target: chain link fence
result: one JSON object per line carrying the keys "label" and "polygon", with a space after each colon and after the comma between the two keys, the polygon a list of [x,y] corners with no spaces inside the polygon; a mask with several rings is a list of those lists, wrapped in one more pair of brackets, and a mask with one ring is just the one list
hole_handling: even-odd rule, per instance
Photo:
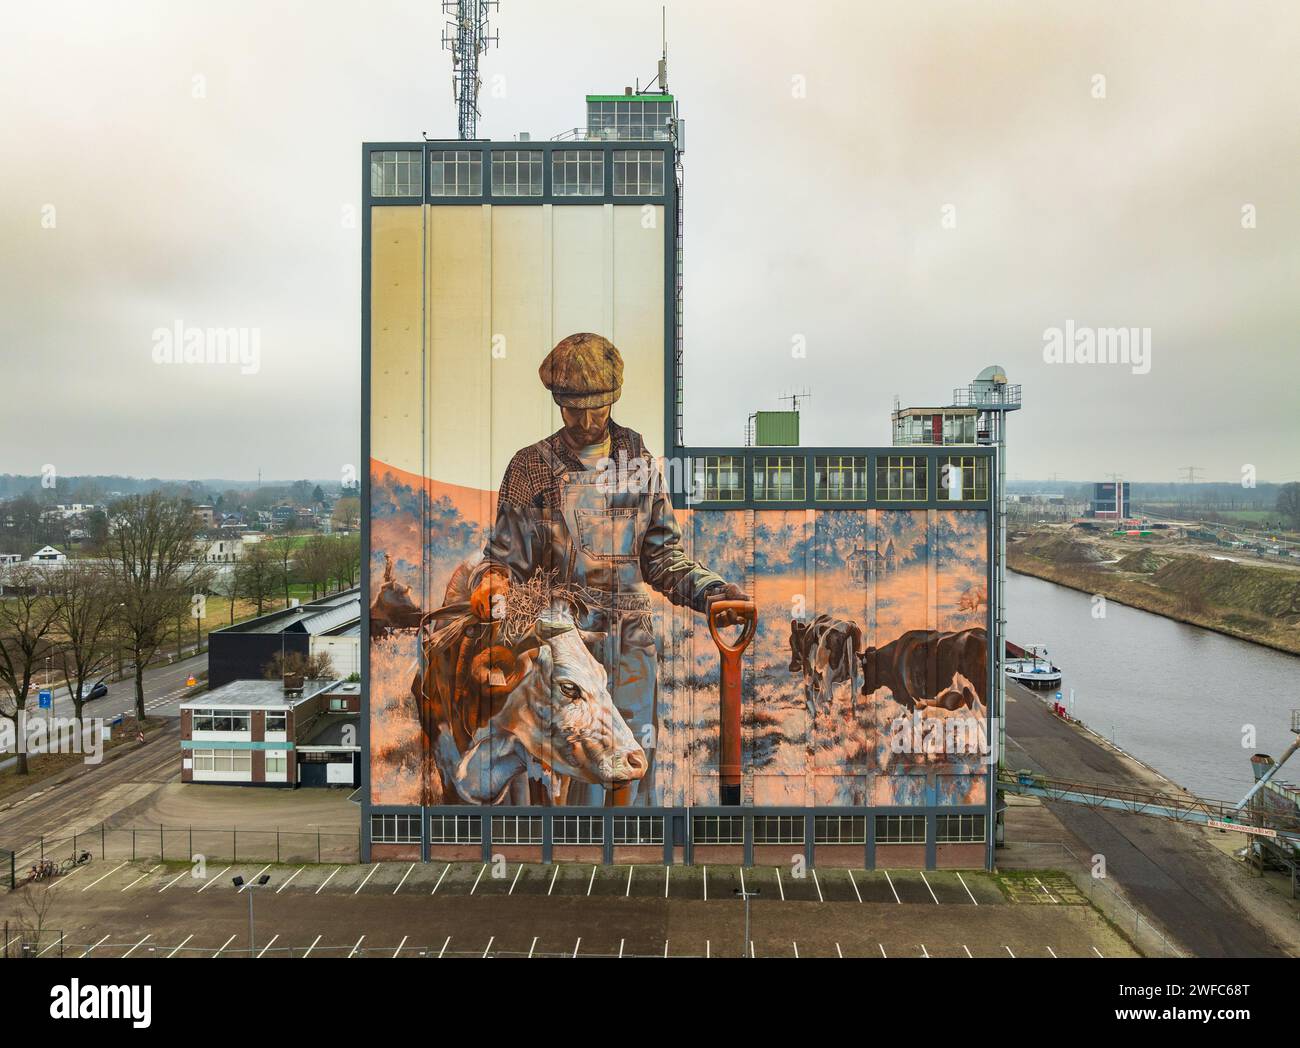
{"label": "chain link fence", "polygon": [[1157,928],[1125,899],[1106,877],[1094,875],[1093,867],[1062,842],[1017,842],[1004,853],[999,851],[998,870],[1059,871],[1147,957],[1181,957],[1185,955]]}

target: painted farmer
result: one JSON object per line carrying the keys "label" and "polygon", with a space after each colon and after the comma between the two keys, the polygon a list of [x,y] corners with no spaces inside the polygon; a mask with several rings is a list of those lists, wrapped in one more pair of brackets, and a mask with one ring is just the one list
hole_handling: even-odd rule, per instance
{"label": "painted farmer", "polygon": [[[640,781],[604,790],[573,782],[566,803],[650,804],[654,799],[654,751],[657,726],[657,654],[652,615],[654,589],[674,603],[703,612],[716,599],[747,599],[742,590],[687,557],[669,496],[641,435],[611,420],[611,406],[620,398],[624,363],[616,346],[598,334],[580,333],[565,338],[554,347],[538,369],[541,380],[560,408],[564,425],[559,431],[513,455],[500,486],[497,518],[485,551],[485,565],[504,566],[512,583],[529,579],[541,571],[557,585],[580,590],[586,605],[579,622],[592,652],[604,665],[614,703],[649,757],[649,770]],[[613,472],[609,464],[634,463],[639,469]],[[620,483],[635,476],[650,482]]]}

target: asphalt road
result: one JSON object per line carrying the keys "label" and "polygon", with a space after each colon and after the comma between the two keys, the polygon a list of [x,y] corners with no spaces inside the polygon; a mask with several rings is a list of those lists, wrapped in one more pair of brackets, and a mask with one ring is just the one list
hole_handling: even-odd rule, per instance
{"label": "asphalt road", "polygon": [[[186,680],[192,674],[196,675],[207,668],[207,654],[203,653],[171,664],[147,669],[144,676],[146,712],[148,716],[179,717],[179,705],[186,690]],[[134,712],[134,678],[129,676],[125,680],[109,682],[107,695],[86,705],[86,714],[107,719],[124,712]],[[53,688],[54,716],[69,717],[74,714],[74,706],[66,688],[60,686]],[[37,695],[41,689],[39,685],[34,685],[28,701],[28,716],[45,716],[46,712],[37,708]]]}
{"label": "asphalt road", "polygon": [[[1099,810],[1066,802],[1049,802],[1046,807],[1094,854],[1105,855],[1108,871],[1135,904],[1144,909],[1197,957],[1284,957],[1289,955],[1236,902],[1220,874],[1235,874],[1231,860],[1208,845],[1197,828],[1149,816]],[[1008,681],[1008,765],[1029,768],[1052,778],[1148,788],[1121,759],[1053,715],[1037,694]]]}

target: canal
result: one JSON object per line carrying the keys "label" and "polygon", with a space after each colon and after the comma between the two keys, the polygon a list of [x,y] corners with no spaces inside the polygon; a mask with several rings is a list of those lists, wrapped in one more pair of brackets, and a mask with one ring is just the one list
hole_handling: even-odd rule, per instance
{"label": "canal", "polygon": [[[1290,709],[1300,707],[1300,658],[1106,601],[1104,617],[1095,617],[1093,597],[1037,578],[1009,573],[1007,587],[1008,638],[1018,644],[1044,644],[1063,675],[1063,702],[1074,688],[1074,716],[1176,782],[1205,798],[1238,801],[1253,781],[1248,758],[1257,751],[1277,756],[1291,740]],[[1290,781],[1300,780],[1300,767],[1287,767],[1281,777]],[[1253,743],[1246,734],[1252,726],[1256,734]]]}

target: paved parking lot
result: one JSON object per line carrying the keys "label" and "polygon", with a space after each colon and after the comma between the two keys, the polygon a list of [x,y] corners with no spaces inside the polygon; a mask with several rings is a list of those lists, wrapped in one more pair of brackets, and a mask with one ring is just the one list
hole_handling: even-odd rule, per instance
{"label": "paved parking lot", "polygon": [[[63,938],[43,937],[38,952],[48,956],[249,956],[247,891],[253,890],[257,927],[251,953],[264,957],[738,956],[743,948],[744,909],[736,890],[760,893],[752,900],[753,956],[815,957],[1105,957],[1133,955],[1132,948],[1089,907],[1060,899],[1057,905],[1019,905],[986,873],[816,869],[796,878],[788,868],[549,865],[505,862],[347,865],[216,864],[201,871],[177,864],[92,863],[52,883],[50,926],[61,929]],[[265,887],[237,889],[231,880],[238,875],[248,883],[267,875]],[[10,917],[17,916],[17,893],[0,902]]]}

